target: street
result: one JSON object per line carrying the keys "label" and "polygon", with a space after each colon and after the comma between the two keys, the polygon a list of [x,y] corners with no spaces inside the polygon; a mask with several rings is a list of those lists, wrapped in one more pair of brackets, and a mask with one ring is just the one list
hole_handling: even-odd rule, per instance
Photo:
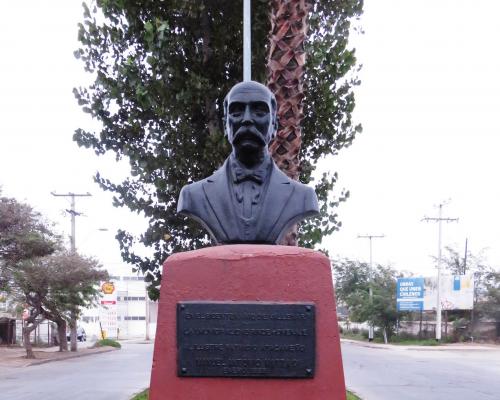
{"label": "street", "polygon": [[[346,385],[365,400],[422,400],[498,400],[500,396],[500,347],[459,348],[459,346],[445,349],[436,347],[368,346],[363,343],[342,342],[342,348]],[[22,368],[14,368],[0,371],[0,391],[2,399],[17,400],[47,399],[56,400],[65,400],[69,397],[75,400],[129,400],[132,395],[149,386],[153,344],[124,342],[122,350]]]}
{"label": "street", "polygon": [[31,400],[35,399],[66,400],[70,398],[74,400],[128,400],[136,393],[149,386],[153,347],[153,343],[130,343],[124,342],[121,350],[106,353],[54,362],[22,368],[13,368],[8,371],[0,372],[0,394],[1,399],[18,400]]}
{"label": "street", "polygon": [[460,349],[460,347],[446,348],[431,347],[409,348],[394,346],[379,346],[369,347],[362,343],[342,342],[342,348],[346,385],[365,400],[419,400],[423,399],[434,400],[500,400],[500,347],[470,349]]}

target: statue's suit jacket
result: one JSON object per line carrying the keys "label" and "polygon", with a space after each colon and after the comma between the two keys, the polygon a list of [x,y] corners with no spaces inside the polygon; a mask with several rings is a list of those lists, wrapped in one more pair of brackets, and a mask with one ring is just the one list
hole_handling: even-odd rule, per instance
{"label": "statue's suit jacket", "polygon": [[267,188],[260,199],[255,226],[251,227],[251,238],[245,237],[243,233],[242,219],[238,217],[234,203],[231,185],[229,183],[230,175],[228,159],[223,166],[212,175],[200,181],[184,186],[181,191],[178,203],[177,212],[190,217],[201,223],[217,243],[262,243],[277,244],[292,225],[301,220],[319,213],[317,197],[313,189],[299,182],[290,179],[272,162],[271,172],[268,176],[268,182],[263,183]]}

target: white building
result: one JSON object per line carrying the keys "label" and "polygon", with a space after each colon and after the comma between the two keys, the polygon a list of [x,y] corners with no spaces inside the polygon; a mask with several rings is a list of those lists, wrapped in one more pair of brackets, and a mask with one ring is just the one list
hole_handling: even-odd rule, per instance
{"label": "white building", "polygon": [[85,330],[89,340],[100,338],[102,334],[109,338],[128,339],[134,338],[153,339],[155,335],[158,309],[158,303],[152,301],[147,298],[146,287],[143,277],[135,275],[112,275],[109,280],[115,286],[112,295],[104,295],[98,302],[107,304],[84,310],[80,323]]}

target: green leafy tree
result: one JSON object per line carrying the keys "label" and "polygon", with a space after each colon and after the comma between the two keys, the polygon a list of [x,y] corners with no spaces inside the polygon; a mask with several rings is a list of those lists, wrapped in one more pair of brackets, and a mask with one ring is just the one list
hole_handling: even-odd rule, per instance
{"label": "green leafy tree", "polygon": [[50,256],[45,259],[47,270],[51,275],[50,289],[43,302],[44,316],[57,324],[60,347],[62,351],[67,350],[66,333],[67,322],[70,328],[71,351],[77,351],[77,322],[83,308],[95,305],[100,293],[99,288],[99,283],[109,278],[107,271],[101,269],[99,262],[95,259],[67,251],[63,251]]}
{"label": "green leafy tree", "polygon": [[[370,269],[368,264],[353,260],[345,259],[334,261],[334,272],[336,296],[338,304],[345,304],[349,311],[349,317],[352,321],[359,322],[367,322],[375,326],[380,328],[385,342],[387,343],[393,333],[398,317],[396,306],[396,280],[399,275],[396,271],[389,267],[376,265],[371,273],[371,283],[370,282]],[[369,290],[371,284],[373,293],[372,299],[369,295]]]}
{"label": "green leafy tree", "polygon": [[[76,326],[75,316],[78,317],[82,308],[92,305],[98,296],[98,285],[100,281],[107,279],[108,275],[106,271],[102,271],[96,260],[73,253],[62,251],[45,257],[27,260],[13,272],[10,283],[11,293],[16,299],[19,304],[26,305],[29,311],[29,315],[23,328],[23,339],[28,358],[34,358],[30,337],[31,334],[44,319],[48,319],[57,323],[60,351],[67,350],[66,331],[67,322],[71,327]],[[72,332],[75,337],[74,341],[76,345],[76,335]],[[72,351],[77,347],[72,345]]]}
{"label": "green leafy tree", "polygon": [[493,320],[500,324],[500,272],[496,271],[490,271],[485,277],[484,282],[485,290],[477,305],[480,315]]}
{"label": "green leafy tree", "polygon": [[[176,215],[177,199],[181,188],[186,184],[203,178],[220,165],[229,152],[222,126],[223,100],[226,93],[242,77],[242,10],[231,1],[209,1],[97,0],[93,9],[84,4],[84,19],[79,28],[80,47],[74,54],[83,61],[86,70],[96,77],[92,85],[75,89],[75,95],[82,109],[101,123],[100,131],[77,130],[73,137],[79,145],[93,150],[98,154],[113,152],[118,160],[125,159],[130,163],[131,176],[122,182],[112,182],[99,172],[95,178],[102,188],[114,194],[114,204],[142,214],[149,220],[149,228],[138,239],[123,230],[117,234],[124,260],[145,272],[153,272],[145,275],[156,287],[160,282],[159,266],[171,253],[202,247],[209,243],[208,236],[197,223]],[[300,181],[309,182],[320,158],[333,154],[351,143],[360,127],[353,124],[351,116],[354,106],[353,87],[356,83],[354,50],[347,48],[351,23],[362,11],[362,0],[335,1],[327,0],[316,3],[309,16],[309,36],[305,46],[308,56],[304,78],[307,89],[304,101]],[[311,247],[320,243],[323,236],[331,233],[340,227],[334,208],[348,196],[347,192],[331,195],[338,175],[325,175],[315,184],[320,202],[322,217],[301,226],[301,245]],[[253,78],[264,83],[266,75],[266,35],[270,30],[268,1],[252,1]],[[152,257],[141,257],[133,251],[135,240],[154,250]],[[150,296],[158,293],[151,287]]]}
{"label": "green leafy tree", "polygon": [[453,275],[472,274],[474,282],[474,289],[473,310],[469,313],[468,323],[465,319],[465,311],[454,311],[449,313],[452,319],[459,319],[459,325],[468,325],[467,331],[472,335],[474,325],[478,317],[495,318],[494,308],[498,305],[495,295],[495,285],[499,285],[496,279],[498,275],[492,267],[486,261],[485,251],[483,250],[476,254],[469,251],[463,255],[454,248],[446,246],[442,258],[442,265]]}
{"label": "green leafy tree", "polygon": [[0,197],[0,289],[8,290],[8,283],[11,273],[24,261],[48,255],[55,251],[58,245],[59,238],[52,232],[47,222],[42,218],[41,214],[35,211],[27,204],[21,203],[12,198],[4,197]]}
{"label": "green leafy tree", "polygon": [[31,334],[46,317],[44,306],[44,302],[49,294],[49,289],[51,284],[52,276],[45,264],[39,259],[30,259],[24,261],[21,265],[12,272],[11,278],[9,283],[11,296],[28,311],[28,316],[24,318],[24,325],[22,330],[23,340],[27,358],[35,358],[31,342]]}

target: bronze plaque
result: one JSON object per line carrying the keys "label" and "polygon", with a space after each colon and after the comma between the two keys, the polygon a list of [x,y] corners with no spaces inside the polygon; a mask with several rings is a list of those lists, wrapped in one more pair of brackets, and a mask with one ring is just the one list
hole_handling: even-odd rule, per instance
{"label": "bronze plaque", "polygon": [[246,377],[285,378],[313,378],[315,370],[315,307],[313,303],[226,302],[179,302],[177,306],[177,327],[178,375],[182,377]]}

